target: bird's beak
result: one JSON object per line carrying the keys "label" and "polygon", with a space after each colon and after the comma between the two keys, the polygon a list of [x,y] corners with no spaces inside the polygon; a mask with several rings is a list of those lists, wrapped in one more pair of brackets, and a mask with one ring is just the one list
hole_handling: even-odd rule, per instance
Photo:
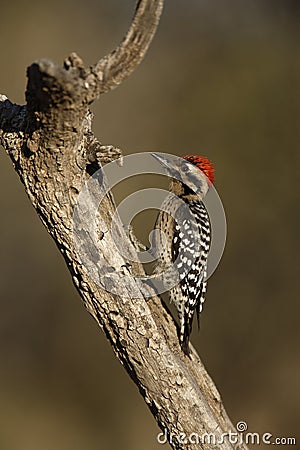
{"label": "bird's beak", "polygon": [[172,161],[169,160],[160,154],[156,153],[151,153],[152,156],[161,164],[168,174],[172,174],[174,172],[174,168],[172,166]]}

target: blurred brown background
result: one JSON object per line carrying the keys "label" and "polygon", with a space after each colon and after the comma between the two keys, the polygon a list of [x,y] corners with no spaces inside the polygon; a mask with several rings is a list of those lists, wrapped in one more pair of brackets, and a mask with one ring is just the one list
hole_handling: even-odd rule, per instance
{"label": "blurred brown background", "polygon": [[[179,154],[202,153],[210,157],[216,165],[216,186],[223,200],[228,222],[228,241],[221,265],[210,280],[200,335],[195,332],[192,340],[221,393],[228,412],[234,423],[240,420],[247,421],[250,431],[269,432],[276,436],[295,436],[299,428],[299,188],[300,99],[299,36],[300,2],[287,0],[214,0],[167,0],[160,28],[146,59],[126,83],[99,100],[93,107],[95,133],[103,143],[121,147],[127,154],[140,151],[162,151]],[[0,149],[0,255],[1,259],[0,328],[0,450],[71,450],[160,449],[155,439],[159,430],[130,379],[115,358],[108,343],[82,305],[62,259],[30,204],[8,158]],[[58,1],[46,2],[13,0],[1,5],[0,50],[2,61],[0,76],[0,92],[18,103],[24,103],[25,69],[35,59],[46,57],[60,63],[72,51],[76,51],[89,65],[115,47],[128,27],[135,1],[113,0]]]}

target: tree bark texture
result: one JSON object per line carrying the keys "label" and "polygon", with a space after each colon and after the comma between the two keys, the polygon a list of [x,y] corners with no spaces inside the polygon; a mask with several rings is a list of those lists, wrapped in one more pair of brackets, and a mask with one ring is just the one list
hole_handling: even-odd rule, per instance
{"label": "tree bark texture", "polygon": [[[92,116],[88,106],[102,93],[107,92],[119,84],[131,73],[147,51],[158,24],[164,0],[139,0],[137,4],[134,18],[128,33],[119,47],[92,67],[85,68],[81,59],[75,54],[70,55],[61,68],[46,60],[41,60],[32,64],[27,70],[28,81],[25,106],[13,105],[4,95],[0,95],[0,142],[10,157],[30,199],[39,216],[61,252],[71,273],[75,285],[87,309],[107,336],[117,357],[135,383],[161,429],[165,430],[171,440],[171,447],[175,449],[212,448],[210,443],[184,443],[182,433],[188,436],[192,433],[214,433],[217,439],[221,439],[222,433],[236,432],[223,407],[220,395],[193,348],[190,357],[185,356],[180,349],[174,321],[154,292],[150,300],[139,295],[133,300],[131,294],[141,288],[133,281],[124,283],[123,296],[114,295],[102,289],[93,282],[82,266],[74,247],[72,228],[73,212],[78,196],[93,170],[100,163],[105,163],[119,156],[119,151],[110,146],[102,146],[92,132]],[[115,245],[109,228],[114,209],[114,203],[109,193],[101,204],[103,221],[99,221],[99,229],[102,233],[98,243],[102,258],[121,283],[129,269],[119,252],[114,251]],[[118,230],[121,243],[129,254],[136,254],[121,225]],[[232,444],[227,438],[215,447],[225,449],[246,449],[245,444]],[[133,269],[142,275],[143,267],[138,265]]]}

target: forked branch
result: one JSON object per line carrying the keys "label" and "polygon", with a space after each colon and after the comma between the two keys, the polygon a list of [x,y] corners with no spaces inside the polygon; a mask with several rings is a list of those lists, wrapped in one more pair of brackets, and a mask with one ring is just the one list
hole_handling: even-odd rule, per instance
{"label": "forked branch", "polygon": [[100,86],[100,92],[106,92],[117,86],[128,77],[142,60],[150,45],[159,23],[163,7],[163,0],[138,0],[133,20],[129,30],[119,47],[103,58],[95,65],[95,72],[101,81]]}

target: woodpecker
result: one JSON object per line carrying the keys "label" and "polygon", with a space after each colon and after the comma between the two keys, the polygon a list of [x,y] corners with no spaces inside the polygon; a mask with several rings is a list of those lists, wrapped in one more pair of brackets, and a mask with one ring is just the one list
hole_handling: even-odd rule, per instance
{"label": "woodpecker", "polygon": [[[171,178],[170,193],[160,209],[155,225],[154,242],[157,257],[156,274],[164,273],[171,265],[177,276],[175,282],[173,277],[169,293],[170,301],[174,303],[178,313],[180,323],[179,334],[180,346],[185,354],[189,356],[189,342],[194,315],[196,311],[199,327],[199,319],[206,293],[207,260],[211,241],[211,227],[208,213],[202,200],[208,191],[214,180],[214,169],[212,164],[206,157],[197,155],[189,155],[171,160],[165,154],[153,154],[163,167],[166,174]],[[169,276],[166,283],[171,282]]]}

